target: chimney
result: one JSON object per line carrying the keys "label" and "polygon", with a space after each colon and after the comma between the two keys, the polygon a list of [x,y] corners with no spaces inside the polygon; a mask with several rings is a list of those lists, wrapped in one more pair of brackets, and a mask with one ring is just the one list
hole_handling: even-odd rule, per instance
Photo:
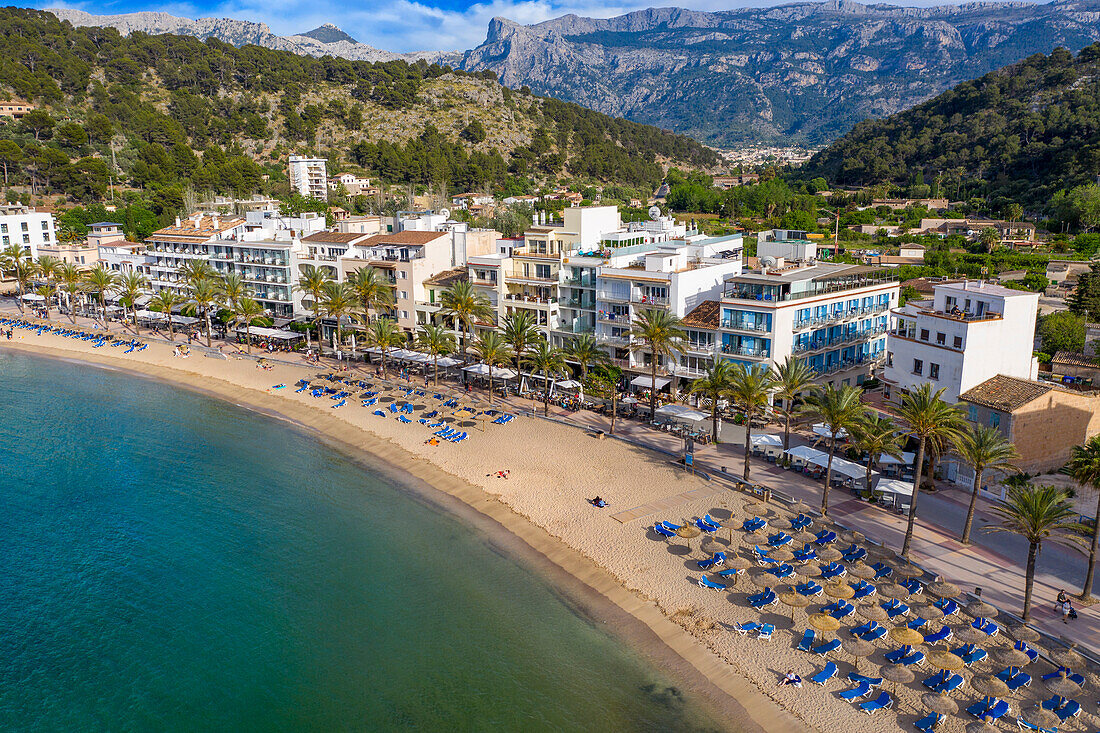
{"label": "chimney", "polygon": [[216,231],[219,229],[219,218],[216,214],[212,218],[213,226]]}
{"label": "chimney", "polygon": [[175,218],[175,227],[177,227],[177,228],[181,226],[181,222],[179,217],[178,214]]}

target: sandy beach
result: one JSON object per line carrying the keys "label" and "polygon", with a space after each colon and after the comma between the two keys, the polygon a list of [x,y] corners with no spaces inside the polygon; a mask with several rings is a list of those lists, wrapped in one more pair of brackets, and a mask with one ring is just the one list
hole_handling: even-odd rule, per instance
{"label": "sandy beach", "polygon": [[[336,410],[331,400],[292,392],[294,383],[327,370],[317,365],[258,367],[252,359],[211,359],[194,351],[189,359],[174,358],[172,345],[152,342],[146,350],[122,356],[120,350],[54,335],[17,330],[12,341],[0,340],[0,346],[53,357],[77,359],[169,381],[245,406],[287,418],[338,446],[369,454],[477,511],[536,552],[554,572],[569,574],[576,590],[610,603],[639,624],[619,631],[713,706],[732,731],[838,730],[871,732],[910,726],[922,713],[919,680],[932,671],[917,670],[917,682],[898,686],[895,709],[869,716],[835,695],[850,686],[839,680],[853,670],[852,658],[840,652],[831,656],[841,669],[837,679],[822,688],[807,682],[825,661],[793,648],[806,627],[805,613],[781,606],[762,615],[745,604],[746,596],[759,590],[745,577],[728,593],[698,587],[699,539],[690,541],[691,556],[684,539],[667,543],[652,535],[652,517],[621,523],[611,513],[655,501],[670,506],[661,518],[677,522],[706,514],[742,517],[748,498],[677,468],[663,455],[546,420],[521,415],[509,424],[463,427],[470,439],[458,444],[425,445],[432,431],[414,420],[439,404],[431,398],[413,398],[413,424],[403,424],[387,411],[383,419],[353,400]],[[763,619],[778,628],[770,642],[739,634],[733,625]],[[781,687],[777,681],[790,668],[808,680],[803,688]],[[584,500],[597,494],[609,502],[610,509],[595,509]],[[733,551],[739,549],[740,530],[732,530]],[[875,663],[891,644],[879,641]],[[721,530],[718,544],[726,545],[731,531]],[[508,470],[507,480],[495,475]]]}

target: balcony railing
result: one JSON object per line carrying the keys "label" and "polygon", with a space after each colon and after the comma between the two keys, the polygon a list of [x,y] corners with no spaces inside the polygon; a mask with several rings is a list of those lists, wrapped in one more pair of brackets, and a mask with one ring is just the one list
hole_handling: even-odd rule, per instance
{"label": "balcony railing", "polygon": [[766,289],[758,286],[754,288],[751,284],[734,282],[728,284],[725,293],[725,298],[757,301],[774,302],[794,301],[831,294],[851,291],[863,288],[888,284],[897,282],[896,278],[890,274],[882,277],[858,278],[850,280],[822,283],[817,287],[807,291],[796,293],[781,293],[777,287],[770,286]]}
{"label": "balcony railing", "polygon": [[547,306],[556,304],[556,300],[542,297],[525,295],[511,294],[504,294],[503,299],[510,302],[533,305],[538,305]]}
{"label": "balcony railing", "polygon": [[564,307],[593,310],[595,308],[595,303],[593,300],[585,299],[577,299],[575,298],[562,301],[559,303]]}
{"label": "balcony railing", "polygon": [[630,298],[630,302],[637,304],[661,306],[668,306],[670,302],[670,298],[647,295],[639,293],[633,293]]}
{"label": "balcony railing", "polygon": [[600,322],[605,323],[620,324],[628,327],[631,323],[631,319],[628,314],[612,314],[607,312],[598,314],[597,319]]}
{"label": "balcony railing", "polygon": [[744,347],[740,347],[729,344],[722,344],[721,349],[722,353],[731,355],[744,356],[756,358],[767,358],[771,355],[769,349],[756,349]]}
{"label": "balcony railing", "polygon": [[721,325],[723,329],[744,331],[763,332],[769,332],[770,329],[767,323],[752,323],[735,320],[722,320]]}
{"label": "balcony railing", "polygon": [[817,376],[824,376],[844,371],[862,366],[869,367],[879,364],[885,361],[885,352],[874,355],[868,355],[852,359],[848,359],[832,363],[818,367],[811,367]]}
{"label": "balcony railing", "polygon": [[805,343],[796,343],[792,349],[793,353],[803,353],[825,349],[845,344],[864,341],[887,332],[887,328],[883,326],[873,328],[824,339],[819,339]]}
{"label": "balcony railing", "polygon": [[839,311],[822,316],[814,316],[797,321],[794,326],[797,329],[809,328],[815,326],[834,323],[854,318],[882,313],[888,310],[889,306],[884,304],[878,304],[870,306],[861,307]]}
{"label": "balcony railing", "polygon": [[596,337],[597,341],[610,344],[624,347],[630,345],[631,341],[629,337],[625,336],[613,336],[609,334],[597,334]]}
{"label": "balcony railing", "polygon": [[576,277],[563,280],[561,284],[570,287],[593,288],[595,287],[595,277],[586,277],[574,278]]}
{"label": "balcony railing", "polygon": [[703,342],[681,341],[680,344],[685,351],[700,353],[713,354],[715,351],[715,343],[711,342]]}
{"label": "balcony railing", "polygon": [[597,300],[608,302],[626,303],[631,301],[631,296],[627,293],[599,292],[597,295]]}

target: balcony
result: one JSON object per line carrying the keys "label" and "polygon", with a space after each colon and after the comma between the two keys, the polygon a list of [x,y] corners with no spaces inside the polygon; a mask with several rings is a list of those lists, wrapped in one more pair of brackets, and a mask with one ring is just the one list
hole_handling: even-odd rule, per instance
{"label": "balcony", "polygon": [[593,300],[581,298],[574,298],[566,300],[560,301],[560,306],[577,309],[594,310],[595,308],[595,303]]}
{"label": "balcony", "polygon": [[496,289],[498,285],[498,281],[494,279],[484,279],[475,276],[475,277],[471,279],[472,284],[476,286],[487,287]]}
{"label": "balcony", "polygon": [[831,338],[818,340],[802,344],[796,343],[792,349],[792,353],[808,353],[847,344],[865,341],[888,331],[887,327],[881,326]]}
{"label": "balcony", "polygon": [[541,309],[557,307],[557,300],[535,296],[512,294],[504,294],[503,301],[510,304],[526,307],[537,308]]}
{"label": "balcony", "polygon": [[884,313],[889,309],[889,305],[877,304],[872,306],[855,308],[837,312],[822,316],[817,316],[804,319],[795,323],[794,329],[803,329],[840,322],[850,319]]}
{"label": "balcony", "polygon": [[632,322],[629,314],[615,314],[605,312],[597,314],[597,322],[620,325],[626,327],[630,327]]}
{"label": "balcony", "polygon": [[652,306],[660,306],[667,307],[670,302],[669,298],[649,295],[638,293],[632,293],[630,299],[630,303]]}
{"label": "balcony", "polygon": [[581,278],[568,278],[561,282],[562,285],[575,288],[587,288],[591,289],[595,287],[595,277],[583,277]]}
{"label": "balcony", "polygon": [[770,358],[770,351],[767,349],[757,349],[735,346],[731,344],[721,344],[721,352],[724,354],[738,356],[743,356],[753,358]]}
{"label": "balcony", "polygon": [[763,285],[735,281],[728,283],[724,294],[726,299],[772,302],[791,302],[826,295],[853,291],[870,287],[897,284],[896,278],[892,274],[886,273],[869,277],[861,275],[844,277],[826,281],[817,281],[817,287],[798,293],[783,292],[777,285]]}
{"label": "balcony", "polygon": [[686,341],[681,341],[680,344],[684,351],[697,354],[714,355],[716,348],[715,343],[711,342],[710,343]]}
{"label": "balcony", "polygon": [[621,303],[627,303],[631,302],[631,298],[630,294],[626,293],[601,292],[597,294],[597,301]]}
{"label": "balcony", "polygon": [[631,343],[629,336],[615,336],[604,333],[598,333],[596,336],[596,340],[600,342],[621,347],[629,347]]}
{"label": "balcony", "polygon": [[757,323],[747,322],[735,320],[722,320],[721,324],[721,328],[728,330],[733,330],[751,332],[770,332],[770,329],[765,322]]}
{"label": "balcony", "polygon": [[885,351],[879,354],[864,356],[832,363],[826,366],[815,367],[811,367],[817,376],[824,376],[842,372],[857,368],[869,368],[885,362]]}

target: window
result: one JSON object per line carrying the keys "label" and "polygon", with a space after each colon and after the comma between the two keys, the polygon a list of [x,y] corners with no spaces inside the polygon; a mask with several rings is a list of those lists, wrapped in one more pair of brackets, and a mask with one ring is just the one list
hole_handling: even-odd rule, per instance
{"label": "window", "polygon": [[397,279],[407,279],[407,272],[406,272],[402,270],[398,270],[397,273]]}
{"label": "window", "polygon": [[3,223],[1,224],[0,225],[0,232],[4,233],[8,233],[8,225],[7,223]]}
{"label": "window", "polygon": [[979,415],[978,414],[978,406],[971,404],[968,410],[968,417],[971,422],[977,423]]}
{"label": "window", "polygon": [[955,336],[953,340],[954,349],[955,348],[961,349],[962,347],[963,341],[961,336]]}
{"label": "window", "polygon": [[941,345],[945,345],[946,341],[946,334],[941,332],[937,332],[936,339],[937,344]]}
{"label": "window", "polygon": [[995,428],[999,428],[1000,422],[1000,414],[996,412],[990,411],[989,419],[989,423],[990,427]]}
{"label": "window", "polygon": [[920,339],[923,341],[929,341],[929,329],[920,329]]}
{"label": "window", "polygon": [[939,378],[939,373],[940,365],[934,363],[930,363],[929,368],[929,377],[934,380]]}
{"label": "window", "polygon": [[922,375],[923,371],[923,364],[922,360],[918,359],[914,359],[912,373],[916,375]]}
{"label": "window", "polygon": [[21,222],[21,231],[25,232],[29,231],[29,227],[28,222],[24,221],[25,222]]}
{"label": "window", "polygon": [[24,234],[23,237],[23,243],[25,244],[29,244],[30,242],[30,235],[28,234]]}
{"label": "window", "polygon": [[404,319],[408,319],[409,315],[408,311],[404,310],[402,310],[398,313],[400,314],[400,318]]}
{"label": "window", "polygon": [[407,291],[398,291],[398,297],[401,299],[407,299],[408,297]]}
{"label": "window", "polygon": [[2,242],[5,247],[9,245],[10,243],[10,237],[8,236],[3,236],[2,238]]}
{"label": "window", "polygon": [[551,277],[551,269],[550,265],[536,264],[535,269],[535,278],[550,279]]}
{"label": "window", "polygon": [[44,220],[41,223],[41,227],[43,231],[45,231],[49,229],[49,225],[48,221]]}
{"label": "window", "polygon": [[887,352],[887,366],[892,367],[893,367],[893,352]]}

